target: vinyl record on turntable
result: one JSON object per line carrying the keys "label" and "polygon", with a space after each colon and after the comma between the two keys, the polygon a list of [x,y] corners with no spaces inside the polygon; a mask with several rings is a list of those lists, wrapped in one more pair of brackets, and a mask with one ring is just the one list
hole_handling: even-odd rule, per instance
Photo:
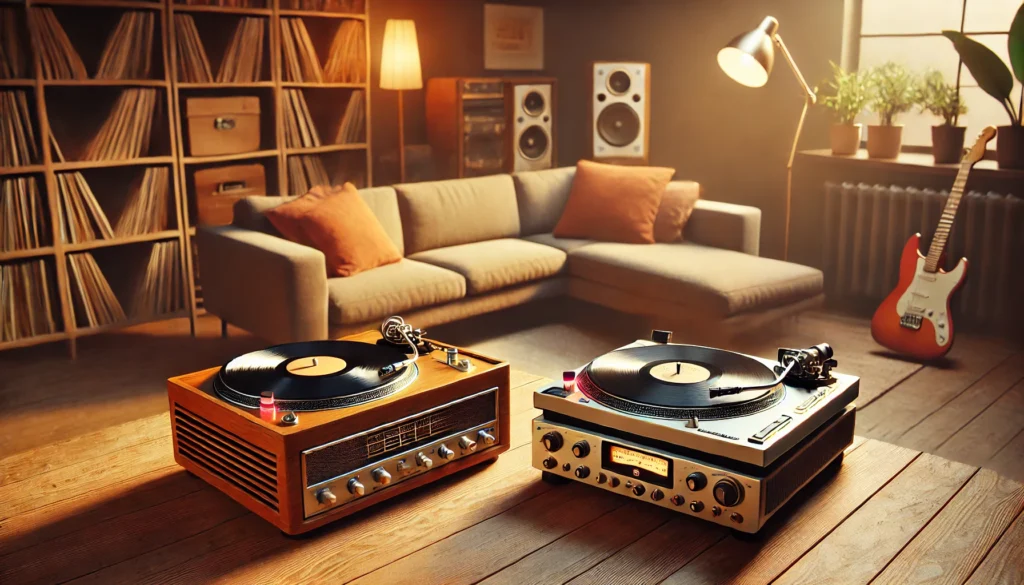
{"label": "vinyl record on turntable", "polygon": [[222,368],[214,382],[214,389],[220,397],[232,403],[251,408],[259,407],[261,393],[272,392],[279,410],[310,411],[353,406],[388,396],[406,387],[416,378],[417,370],[414,363],[395,374],[382,377],[379,372],[383,367],[406,359],[406,355],[396,348],[349,341],[315,341],[279,345],[242,355],[231,360]]}
{"label": "vinyl record on turntable", "polygon": [[[745,415],[765,409],[781,400],[784,394],[783,384],[771,385],[776,377],[770,368],[750,357],[735,353],[706,347],[683,345],[655,345],[617,350],[596,358],[588,367],[578,383],[582,392],[595,401],[615,409],[651,417],[676,419],[696,416],[702,419],[717,419]],[[761,389],[712,398],[709,391],[715,387],[768,386]]]}

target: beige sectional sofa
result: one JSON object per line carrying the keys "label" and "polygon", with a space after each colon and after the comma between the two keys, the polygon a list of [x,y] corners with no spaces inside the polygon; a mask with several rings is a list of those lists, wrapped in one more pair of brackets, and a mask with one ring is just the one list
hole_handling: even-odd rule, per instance
{"label": "beige sectional sofa", "polygon": [[210,313],[272,342],[323,339],[378,326],[388,315],[399,314],[418,326],[427,327],[540,299],[566,295],[673,324],[687,323],[720,331],[737,331],[818,304],[822,298],[822,273],[815,269],[758,256],[760,209],[701,199],[685,229],[685,242],[643,245],[554,238],[551,233],[567,200],[575,167],[532,172],[364,189],[360,192],[404,257],[402,261],[344,278],[327,278],[322,252],[281,238],[262,212],[292,198],[251,197],[236,204],[234,225],[199,228],[197,238],[205,307]]}

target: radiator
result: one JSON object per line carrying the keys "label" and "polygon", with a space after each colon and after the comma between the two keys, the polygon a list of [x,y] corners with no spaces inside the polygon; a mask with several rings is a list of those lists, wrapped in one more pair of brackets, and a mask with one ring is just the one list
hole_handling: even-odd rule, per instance
{"label": "radiator", "polygon": [[[922,250],[925,254],[949,193],[910,187],[826,183],[823,265],[826,292],[831,302],[870,304],[880,302],[897,284],[899,258],[906,240],[917,231],[922,234]],[[1024,322],[1024,276],[1024,201],[1012,195],[969,192],[962,199],[946,250],[946,267],[950,269],[961,256],[968,258],[967,280],[951,303],[952,315],[963,324],[997,327],[1001,331],[1019,328]]]}

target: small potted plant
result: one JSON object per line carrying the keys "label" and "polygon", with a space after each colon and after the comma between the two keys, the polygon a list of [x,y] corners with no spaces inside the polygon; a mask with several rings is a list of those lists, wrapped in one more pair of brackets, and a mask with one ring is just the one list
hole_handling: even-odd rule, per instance
{"label": "small potted plant", "polygon": [[958,125],[959,117],[967,112],[967,108],[962,101],[957,88],[953,85],[946,83],[942,73],[936,70],[930,70],[918,80],[915,99],[922,112],[927,111],[943,120],[943,124],[931,126],[934,161],[939,164],[959,162],[963,151],[966,128]]}
{"label": "small potted plant", "polygon": [[971,73],[981,89],[999,101],[1009,117],[1010,125],[998,127],[996,156],[999,168],[1024,169],[1024,89],[1019,97],[1015,106],[1012,95],[1015,78],[1024,84],[1024,4],[1022,4],[1011,23],[1008,33],[1007,48],[1012,72],[991,49],[957,31],[945,30],[942,34],[951,40],[963,63]]}
{"label": "small potted plant", "polygon": [[831,89],[831,94],[823,94],[821,104],[833,112],[835,122],[830,129],[830,143],[833,155],[853,155],[859,150],[862,124],[854,123],[856,118],[863,110],[871,96],[870,88],[866,76],[856,72],[848,72],[834,62],[830,62],[834,78],[825,82],[826,86]]}
{"label": "small potted plant", "polygon": [[902,144],[903,125],[894,124],[897,116],[910,110],[915,103],[914,78],[902,65],[890,61],[872,69],[868,77],[872,92],[869,108],[879,116],[879,125],[868,125],[867,144],[868,155],[872,158],[893,159],[898,157]]}

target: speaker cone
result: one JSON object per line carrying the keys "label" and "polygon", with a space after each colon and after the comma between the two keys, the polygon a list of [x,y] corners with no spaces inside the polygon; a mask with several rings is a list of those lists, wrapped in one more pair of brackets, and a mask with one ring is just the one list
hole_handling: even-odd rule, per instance
{"label": "speaker cone", "polygon": [[535,160],[539,159],[544,155],[548,148],[549,141],[547,132],[539,125],[531,125],[521,133],[518,142],[518,147],[521,154],[524,158],[531,160]]}
{"label": "speaker cone", "polygon": [[545,108],[545,100],[542,94],[537,91],[531,91],[523,98],[523,110],[528,114],[532,116],[538,116],[542,114]]}
{"label": "speaker cone", "polygon": [[631,79],[628,73],[622,70],[617,70],[610,74],[607,81],[608,88],[610,92],[616,95],[622,95],[629,91],[631,84]]}
{"label": "speaker cone", "polygon": [[624,103],[615,103],[602,110],[598,117],[597,128],[600,137],[609,144],[616,147],[624,147],[635,141],[638,137],[640,132],[640,120],[638,115],[631,107]]}

